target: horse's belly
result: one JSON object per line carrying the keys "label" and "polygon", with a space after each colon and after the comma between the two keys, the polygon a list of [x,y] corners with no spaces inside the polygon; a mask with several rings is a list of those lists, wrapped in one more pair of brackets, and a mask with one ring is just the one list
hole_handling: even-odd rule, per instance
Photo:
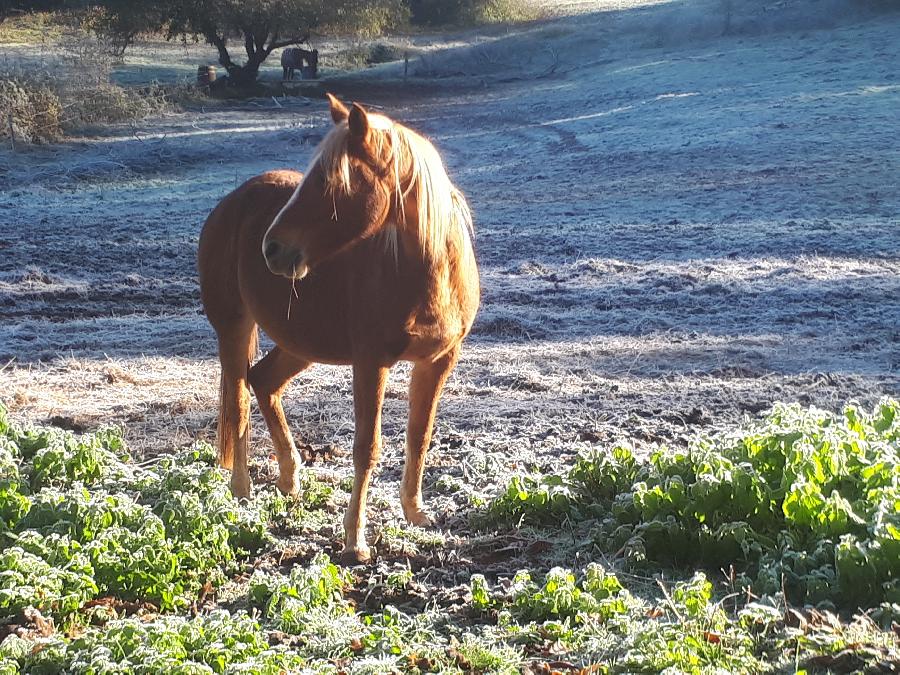
{"label": "horse's belly", "polygon": [[323,328],[313,317],[306,318],[301,315],[295,323],[293,315],[289,322],[259,320],[259,326],[278,346],[294,356],[309,362],[339,365],[346,365],[352,363],[352,350],[340,331]]}
{"label": "horse's belly", "polygon": [[[478,276],[473,259],[464,271],[456,268],[445,278],[438,293],[434,284],[417,276],[397,278],[364,246],[340,256],[317,267],[308,277],[294,283],[269,271],[261,256],[248,256],[242,269],[241,292],[254,320],[277,345],[292,355],[310,362],[350,365],[356,356],[367,355],[389,367],[400,360],[414,361],[437,358],[458,344],[470,330],[478,304]],[[255,251],[261,247],[254,242],[244,250]]]}

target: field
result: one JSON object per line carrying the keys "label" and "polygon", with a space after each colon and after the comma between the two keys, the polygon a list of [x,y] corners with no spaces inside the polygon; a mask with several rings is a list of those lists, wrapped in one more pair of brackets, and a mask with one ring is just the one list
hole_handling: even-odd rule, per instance
{"label": "field", "polygon": [[[425,497],[439,523],[430,531],[405,526],[398,503],[408,367],[394,370],[385,403],[384,454],[369,503],[373,565],[346,570],[335,565],[352,462],[350,375],[345,369],[316,366],[290,386],[284,404],[296,439],[316,452],[298,501],[276,495],[270,439],[258,414],[253,417],[255,497],[236,506],[211,458],[219,377],[214,337],[200,311],[194,259],[200,226],[213,206],[244,179],[275,167],[303,168],[329,125],[324,100],[298,97],[201,104],[138,123],[90,129],[64,143],[0,150],[0,456],[0,557],[0,636],[0,671],[180,672],[429,672],[766,672],[898,672],[900,489],[900,148],[898,142],[900,15],[887,4],[828,0],[769,3],[696,0],[656,4],[593,2],[552,3],[553,17],[524,26],[409,38],[416,50],[406,82],[397,62],[330,78],[330,90],[383,111],[431,137],[474,208],[483,289],[482,310],[444,395],[426,475]],[[184,77],[214,56],[202,47],[145,44],[115,71],[122,83]],[[0,46],[7,62],[31,58],[22,45]]]}

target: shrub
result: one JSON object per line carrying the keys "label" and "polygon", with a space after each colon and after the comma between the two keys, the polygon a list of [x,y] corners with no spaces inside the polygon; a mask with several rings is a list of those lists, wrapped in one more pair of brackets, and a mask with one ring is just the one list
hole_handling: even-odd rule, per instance
{"label": "shrub", "polygon": [[5,77],[0,80],[0,113],[2,120],[0,127],[0,135],[8,138],[11,130],[15,140],[34,143],[57,140],[62,135],[62,104],[57,93],[52,88],[48,82],[24,77]]}
{"label": "shrub", "polygon": [[144,118],[171,108],[170,96],[167,90],[157,85],[135,88],[125,88],[111,82],[112,60],[102,43],[88,37],[78,28],[69,28],[54,47],[54,61],[43,69],[13,64],[0,74],[0,138],[9,138],[11,118],[15,141],[27,143],[41,143],[59,140],[64,134],[92,125],[131,121]]}
{"label": "shrub", "polygon": [[370,45],[366,59],[366,63],[371,64],[376,64],[389,62],[403,59],[405,50],[395,45],[380,42]]}
{"label": "shrub", "polygon": [[537,9],[525,2],[518,2],[514,0],[409,0],[411,20],[414,24],[431,26],[452,25],[464,25],[523,21],[537,18]]}

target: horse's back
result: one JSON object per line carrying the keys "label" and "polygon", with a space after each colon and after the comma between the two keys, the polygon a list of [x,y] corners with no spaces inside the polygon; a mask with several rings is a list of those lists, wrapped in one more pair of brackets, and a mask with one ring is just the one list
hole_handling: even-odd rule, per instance
{"label": "horse's back", "polygon": [[281,63],[282,67],[296,68],[301,66],[300,62],[302,59],[302,50],[297,47],[286,47],[281,54]]}
{"label": "horse's back", "polygon": [[256,255],[260,246],[252,247],[252,242],[261,240],[274,217],[294,192],[303,174],[293,171],[272,171],[253,177],[227,195],[209,215],[202,229],[198,246],[198,269],[202,301],[208,317],[215,328],[218,320],[225,321],[241,313],[239,273],[242,255]]}

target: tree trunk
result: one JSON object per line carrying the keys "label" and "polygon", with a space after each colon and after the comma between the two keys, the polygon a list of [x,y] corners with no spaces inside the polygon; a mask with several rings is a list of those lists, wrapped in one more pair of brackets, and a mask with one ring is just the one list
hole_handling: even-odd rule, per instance
{"label": "tree trunk", "polygon": [[219,62],[226,70],[233,84],[239,87],[249,86],[255,83],[258,76],[259,67],[268,54],[264,51],[260,52],[250,49],[250,45],[253,45],[252,35],[245,33],[246,44],[248,55],[247,63],[241,65],[234,63],[229,54],[225,38],[217,34],[207,35],[207,40],[217,49],[219,56]]}

